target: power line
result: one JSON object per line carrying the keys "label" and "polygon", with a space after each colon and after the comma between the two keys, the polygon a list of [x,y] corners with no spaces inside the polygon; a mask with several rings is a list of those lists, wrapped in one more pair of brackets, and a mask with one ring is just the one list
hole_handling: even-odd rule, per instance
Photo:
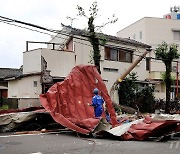
{"label": "power line", "polygon": [[[1,19],[0,20],[0,22],[11,25],[16,26],[20,28],[22,28],[36,32],[40,32],[39,33],[48,35],[52,37],[60,38],[66,40],[69,38],[63,38],[61,35],[61,37],[57,35],[55,36],[46,32],[41,32],[43,31],[36,30],[22,26],[11,23],[14,22],[21,24],[22,24],[33,27],[46,31],[58,34],[64,35],[70,37],[72,36],[68,33],[63,33],[62,31],[50,29],[37,25],[21,21],[13,19],[8,18],[6,17],[0,16]],[[83,43],[81,42],[74,41],[74,42],[84,45],[91,47],[92,47],[92,45]],[[81,40],[90,42],[86,39],[73,36],[73,38],[75,38]],[[151,59],[158,60],[162,61],[164,59],[155,58],[151,57]],[[117,46],[110,45],[109,44],[110,47],[118,49],[116,48],[119,48]],[[131,54],[133,55],[141,57],[142,56],[134,53]],[[105,47],[108,46],[108,45],[103,45],[98,43],[98,45]],[[138,50],[137,46],[134,47],[136,47],[136,51],[139,51],[139,53],[142,53]],[[177,61],[171,61],[174,62],[179,62]],[[146,57],[142,58],[145,59],[146,59]],[[127,52],[129,51],[124,51]]]}

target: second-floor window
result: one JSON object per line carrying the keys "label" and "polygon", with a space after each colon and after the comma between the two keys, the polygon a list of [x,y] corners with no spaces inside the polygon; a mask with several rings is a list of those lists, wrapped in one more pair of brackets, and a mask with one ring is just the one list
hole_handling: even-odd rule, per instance
{"label": "second-floor window", "polygon": [[173,31],[173,39],[176,41],[180,41],[180,31]]}
{"label": "second-floor window", "polygon": [[146,70],[149,71],[150,71],[150,67],[151,59],[150,57],[146,57]]}
{"label": "second-floor window", "polygon": [[140,39],[142,39],[142,31],[140,31]]}
{"label": "second-floor window", "polygon": [[65,49],[69,51],[73,51],[73,39],[71,37],[66,43]]}
{"label": "second-floor window", "polygon": [[109,47],[105,47],[105,60],[118,61],[122,62],[126,62],[131,63],[132,61],[132,59],[133,51],[132,51],[125,49],[118,49]]}

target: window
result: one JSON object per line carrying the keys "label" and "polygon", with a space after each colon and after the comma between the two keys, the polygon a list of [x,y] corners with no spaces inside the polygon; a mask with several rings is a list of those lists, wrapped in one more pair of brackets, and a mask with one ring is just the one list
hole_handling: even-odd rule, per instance
{"label": "window", "polygon": [[133,34],[133,38],[135,41],[136,37],[136,34]]}
{"label": "window", "polygon": [[33,86],[36,87],[37,87],[37,81],[33,81]]}
{"label": "window", "polygon": [[65,49],[69,51],[73,51],[73,39],[71,38],[66,42],[66,46]]}
{"label": "window", "polygon": [[150,57],[146,57],[146,70],[149,71],[150,71],[150,61],[151,61]]}
{"label": "window", "polygon": [[140,31],[140,39],[142,39],[142,31]]}
{"label": "window", "polygon": [[174,72],[177,72],[177,66],[172,66],[172,70],[170,71]]}
{"label": "window", "polygon": [[173,40],[180,41],[180,31],[173,31]]}
{"label": "window", "polygon": [[134,52],[126,49],[118,49],[107,47],[105,47],[105,59],[108,60],[114,61],[127,62],[131,63],[132,61],[132,53]]}
{"label": "window", "polygon": [[118,50],[112,49],[111,50],[110,59],[114,61],[118,61]]}
{"label": "window", "polygon": [[103,68],[104,71],[109,72],[118,72],[118,69],[112,68]]}

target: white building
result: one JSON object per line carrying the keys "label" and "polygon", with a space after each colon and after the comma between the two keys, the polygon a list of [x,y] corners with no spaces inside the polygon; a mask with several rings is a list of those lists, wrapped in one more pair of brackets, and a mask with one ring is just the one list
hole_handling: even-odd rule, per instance
{"label": "white building", "polygon": [[[73,28],[69,26],[63,26],[63,28],[48,44],[47,48],[42,48],[23,52],[23,75],[17,78],[13,78],[9,79],[9,85],[8,98],[17,98],[19,101],[19,108],[33,106],[39,104],[39,94],[43,93],[54,83],[58,81],[62,81],[68,74],[74,66],[81,64],[90,64],[92,59],[91,57],[92,47],[87,37],[87,33],[85,31]],[[101,55],[101,75],[109,91],[113,84],[126,70],[139,56],[146,51],[146,48],[150,48],[150,46],[146,44],[135,41],[130,39],[118,38],[118,37],[101,34],[97,34],[102,36],[106,39],[106,43],[100,47]],[[142,61],[135,67],[133,71],[137,72],[138,80],[141,82],[145,81],[148,71],[146,71],[146,62]]]}
{"label": "white building", "polygon": [[[130,38],[134,40],[142,42],[150,45],[153,49],[157,48],[160,43],[161,45],[163,41],[167,42],[168,44],[172,44],[174,43],[178,45],[178,49],[180,52],[180,13],[180,9],[177,7],[173,7],[175,8],[171,8],[171,13],[164,15],[164,18],[145,17],[141,19],[121,30],[117,32],[117,36],[119,37]],[[147,76],[148,79],[152,81],[160,81],[160,83],[157,82],[155,89],[156,98],[165,98],[165,86],[162,82],[162,75],[165,71],[165,65],[160,60],[156,60],[154,52],[152,52],[148,55],[146,59],[147,63],[147,67],[149,65],[149,77]],[[172,75],[176,78],[176,69],[177,63],[173,62],[172,66],[173,70],[171,71],[173,71]],[[176,88],[172,88],[172,93],[174,93],[174,95],[172,95],[172,99],[174,97]],[[178,72],[180,71],[179,69]]]}

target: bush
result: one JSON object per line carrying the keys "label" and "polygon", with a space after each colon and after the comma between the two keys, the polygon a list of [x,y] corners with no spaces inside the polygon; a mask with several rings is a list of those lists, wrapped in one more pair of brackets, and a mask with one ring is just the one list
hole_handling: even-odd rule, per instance
{"label": "bush", "polygon": [[150,86],[148,85],[150,84],[146,84],[142,86],[141,84],[137,82],[137,78],[136,73],[130,73],[128,77],[123,80],[119,85],[118,91],[119,99],[119,104],[126,105],[139,110],[141,112],[154,112],[154,110],[155,98],[153,93],[154,91],[154,87]]}

